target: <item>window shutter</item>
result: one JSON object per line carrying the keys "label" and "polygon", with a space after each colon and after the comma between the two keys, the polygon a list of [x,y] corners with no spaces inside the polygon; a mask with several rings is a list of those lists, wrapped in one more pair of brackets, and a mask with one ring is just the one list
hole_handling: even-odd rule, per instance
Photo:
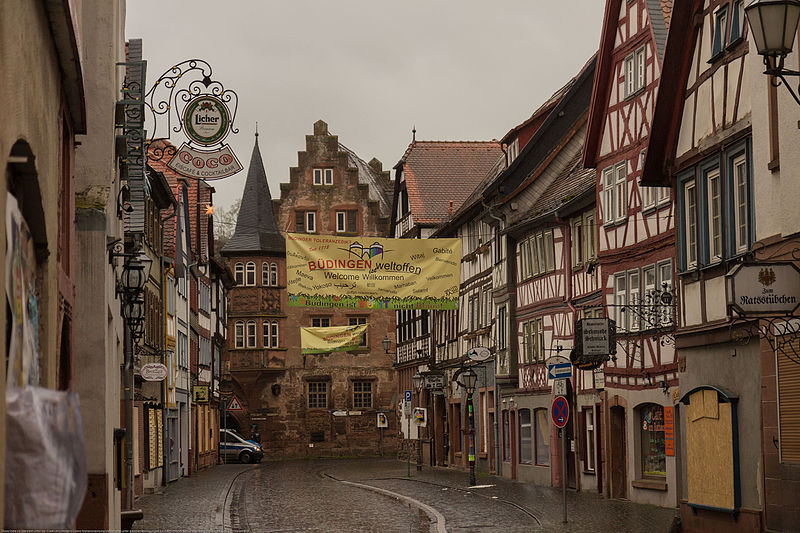
{"label": "window shutter", "polygon": [[[781,462],[790,462],[795,463],[800,462],[800,418],[797,413],[800,412],[800,366],[792,361],[785,355],[778,352],[777,357],[780,430]],[[791,350],[800,351],[800,336],[795,334],[791,342]]]}
{"label": "window shutter", "polygon": [[357,222],[356,218],[357,212],[354,210],[350,211],[347,211],[347,231],[353,233],[357,232]]}
{"label": "window shutter", "polygon": [[297,211],[296,214],[296,229],[295,227],[296,232],[305,232],[305,213],[301,211]]}

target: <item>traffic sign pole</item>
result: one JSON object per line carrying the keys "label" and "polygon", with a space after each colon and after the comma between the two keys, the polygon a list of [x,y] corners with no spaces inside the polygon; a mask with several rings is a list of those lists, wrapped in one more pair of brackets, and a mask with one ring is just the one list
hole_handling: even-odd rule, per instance
{"label": "traffic sign pole", "polygon": [[561,428],[562,444],[562,488],[563,510],[563,523],[567,523],[567,505],[566,494],[567,476],[566,439],[566,432]]}

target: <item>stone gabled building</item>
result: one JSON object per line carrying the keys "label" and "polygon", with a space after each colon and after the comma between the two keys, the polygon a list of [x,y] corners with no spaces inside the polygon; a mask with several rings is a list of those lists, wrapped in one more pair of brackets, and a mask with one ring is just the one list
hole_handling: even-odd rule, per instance
{"label": "stone gabled building", "polygon": [[[257,427],[267,457],[354,454],[375,454],[395,448],[397,423],[394,408],[397,401],[393,357],[381,346],[384,337],[394,338],[394,313],[383,311],[287,307],[285,247],[283,232],[330,234],[353,236],[382,236],[388,233],[392,182],[377,160],[367,163],[337,141],[322,120],[314,124],[314,134],[306,137],[306,150],[298,153],[298,165],[290,169],[290,182],[281,184],[281,198],[272,201],[258,145],[254,147],[235,233],[221,252],[230,262],[237,284],[231,291],[229,322],[231,339],[223,367],[227,379],[223,384],[240,402],[242,411],[229,411],[228,424],[249,437]],[[301,355],[300,326],[336,326],[365,323],[369,326],[362,350],[316,355]],[[390,426],[382,435],[376,422],[378,412],[387,412]]]}

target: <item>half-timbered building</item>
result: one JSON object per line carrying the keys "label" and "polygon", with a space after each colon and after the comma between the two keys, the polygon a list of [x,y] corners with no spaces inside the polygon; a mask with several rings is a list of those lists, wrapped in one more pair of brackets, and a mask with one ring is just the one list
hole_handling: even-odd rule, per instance
{"label": "half-timbered building", "polygon": [[[466,464],[466,455],[461,454],[461,436],[451,432],[452,415],[447,412],[461,406],[461,402],[450,405],[448,389],[454,368],[463,360],[467,350],[474,346],[489,346],[489,333],[492,319],[490,287],[492,264],[489,258],[489,227],[474,220],[462,242],[462,254],[470,258],[462,263],[462,281],[460,309],[443,311],[413,310],[397,311],[397,346],[395,367],[398,372],[398,391],[413,390],[413,377],[417,372],[430,377],[426,388],[414,392],[416,404],[428,409],[429,421],[426,428],[411,427],[411,438],[422,448],[421,460],[427,464]],[[504,158],[498,141],[413,141],[395,168],[396,174],[391,236],[397,238],[429,238],[461,208],[465,201],[489,176],[494,177],[504,166]],[[477,419],[483,432],[479,437],[479,459],[489,461],[495,440],[486,428],[490,410],[489,393],[484,380],[476,396],[482,403]],[[434,336],[434,326],[440,334]]]}
{"label": "half-timbered building", "polygon": [[[675,482],[684,531],[760,531],[763,526],[763,485],[761,433],[744,428],[761,428],[761,370],[758,337],[737,342],[726,302],[726,273],[747,258],[752,249],[754,234],[750,87],[743,80],[749,80],[750,60],[742,1],[725,0],[674,2],[642,180],[645,185],[672,186],[675,199],[677,328],[676,335],[677,365],[680,390],[676,395],[674,446],[682,461],[680,476]],[[665,437],[668,443],[668,421],[665,416]]]}
{"label": "half-timbered building", "polygon": [[[604,428],[601,450],[606,472],[598,477],[598,486],[607,496],[671,507],[677,503],[677,465],[673,448],[665,449],[665,419],[673,416],[671,391],[677,386],[672,305],[674,261],[674,206],[669,187],[641,187],[642,168],[650,136],[672,1],[607,0],[583,159],[585,166],[597,169],[597,217],[584,229],[597,235],[599,247],[596,263],[601,269],[602,308],[585,309],[586,313],[612,318],[616,326],[616,349],[598,377],[605,389],[602,412],[595,413],[593,423]],[[595,259],[581,266],[595,269]]]}

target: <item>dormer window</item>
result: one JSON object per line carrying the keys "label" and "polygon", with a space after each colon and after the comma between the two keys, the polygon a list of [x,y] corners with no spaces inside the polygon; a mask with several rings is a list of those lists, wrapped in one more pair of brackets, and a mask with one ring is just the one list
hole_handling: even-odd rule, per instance
{"label": "dormer window", "polygon": [[313,181],[314,185],[333,185],[333,169],[327,168],[314,168],[313,171]]}

